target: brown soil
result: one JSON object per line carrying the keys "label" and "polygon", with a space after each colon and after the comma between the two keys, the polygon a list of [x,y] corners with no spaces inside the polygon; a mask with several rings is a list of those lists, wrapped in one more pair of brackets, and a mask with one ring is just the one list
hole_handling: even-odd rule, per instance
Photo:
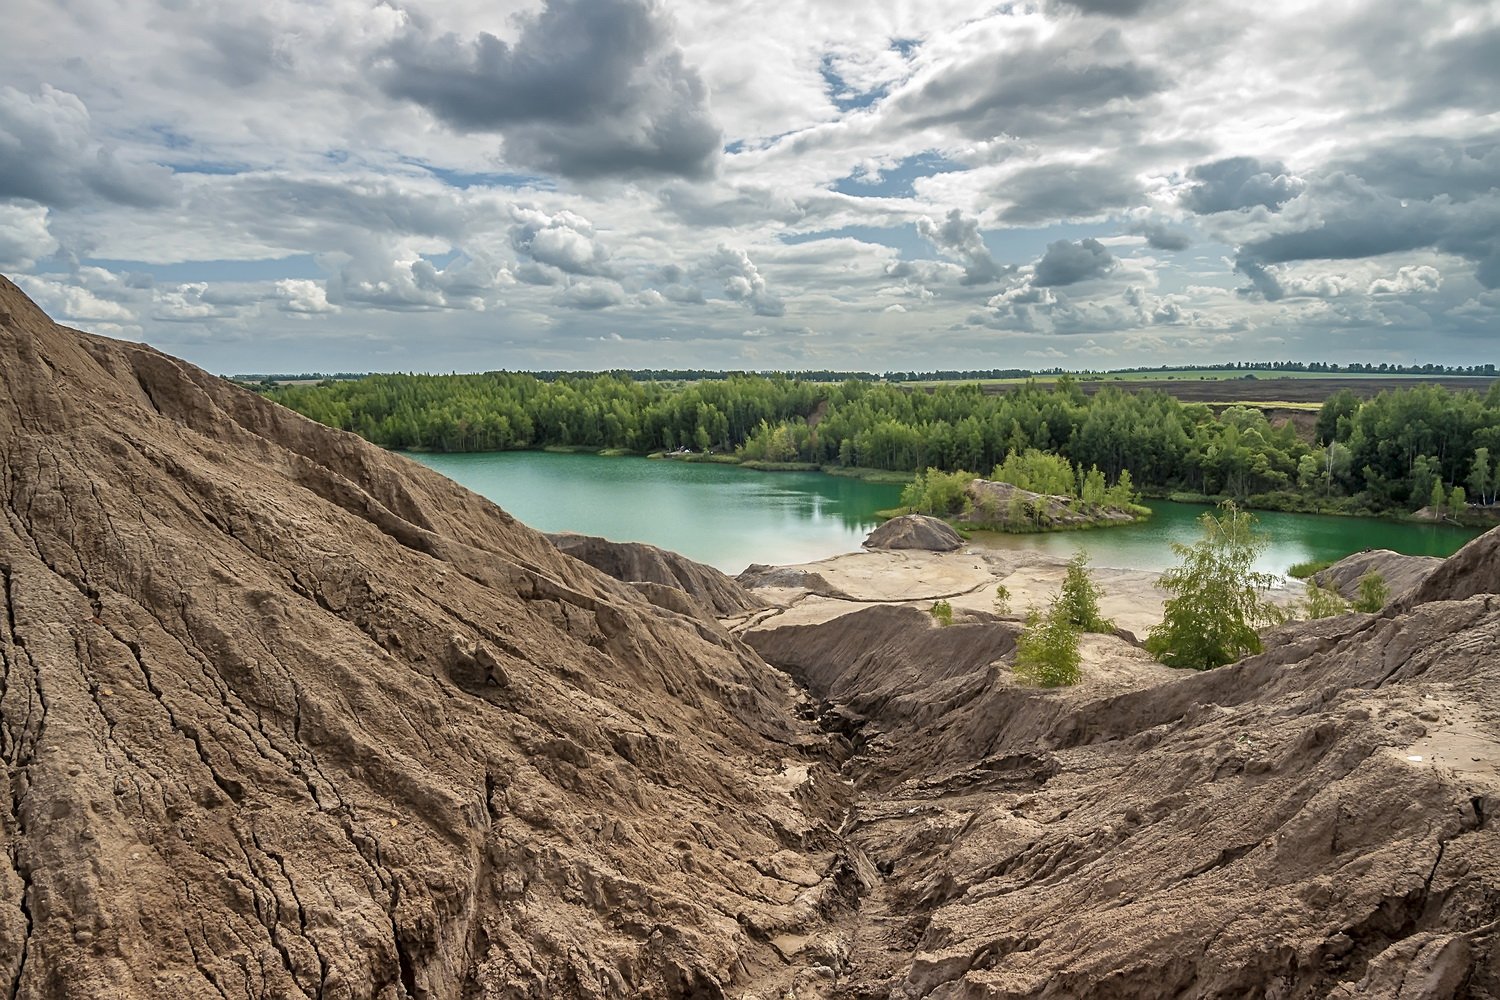
{"label": "brown soil", "polygon": [[[1081,685],[1050,692],[1018,686],[1008,669],[1018,623],[984,611],[995,581],[1041,570],[1017,556],[889,551],[775,577],[774,608],[742,610],[726,627],[701,619],[710,579],[685,566],[633,588],[561,553],[498,509],[420,466],[313,423],[152,349],[59,329],[0,278],[0,783],[0,987],[8,997],[613,998],[1323,997],[1500,997],[1500,532],[1480,538],[1382,612],[1300,624],[1270,635],[1265,653],[1206,675],[1168,672],[1121,636],[1088,637]],[[957,621],[941,628],[920,603],[951,591]],[[797,589],[814,576],[837,597]]]}

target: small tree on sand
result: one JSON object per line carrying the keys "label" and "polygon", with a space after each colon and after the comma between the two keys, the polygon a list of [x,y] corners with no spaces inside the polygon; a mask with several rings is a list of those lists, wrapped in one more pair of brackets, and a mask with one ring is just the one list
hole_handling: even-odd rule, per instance
{"label": "small tree on sand", "polygon": [[1057,599],[1058,604],[1071,623],[1078,629],[1085,632],[1104,633],[1114,632],[1114,622],[1102,617],[1098,601],[1104,594],[1095,582],[1087,566],[1088,558],[1086,551],[1080,549],[1068,563],[1065,578]]}
{"label": "small tree on sand", "polygon": [[1267,542],[1254,532],[1255,518],[1229,501],[1220,505],[1220,513],[1207,512],[1198,519],[1203,535],[1199,542],[1191,546],[1175,543],[1171,546],[1182,562],[1162,575],[1160,585],[1174,595],[1165,602],[1163,621],[1150,631],[1145,648],[1167,666],[1206,669],[1232,662],[1262,649],[1257,628],[1281,622],[1284,617],[1278,608],[1263,596],[1276,580],[1272,574],[1253,571],[1254,561]]}
{"label": "small tree on sand", "polygon": [[1020,682],[1043,687],[1067,686],[1077,683],[1081,677],[1078,630],[1069,619],[1058,596],[1044,614],[1033,607],[1028,609],[1025,628],[1018,640],[1014,664],[1014,674]]}

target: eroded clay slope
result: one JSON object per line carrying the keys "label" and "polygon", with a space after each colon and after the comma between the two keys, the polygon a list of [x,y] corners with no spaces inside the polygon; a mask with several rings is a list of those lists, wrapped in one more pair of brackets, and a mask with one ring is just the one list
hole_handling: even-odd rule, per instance
{"label": "eroded clay slope", "polygon": [[1484,592],[1500,554],[1500,531],[1470,544],[1424,585],[1427,602],[1290,626],[1269,636],[1265,653],[1207,673],[1171,671],[1136,659],[1140,652],[1114,637],[1086,637],[1083,683],[1052,692],[1019,687],[1010,672],[1012,624],[978,615],[943,628],[916,607],[873,607],[809,625],[760,625],[745,636],[768,660],[788,668],[862,736],[865,757],[852,763],[862,791],[844,833],[885,876],[851,923],[834,996],[870,998],[1271,997],[1494,998],[1500,991],[1500,596]]}
{"label": "eroded clay slope", "polygon": [[295,415],[152,349],[59,329],[0,278],[0,753],[0,990],[13,997],[718,997],[723,983],[752,981],[774,954],[762,938],[779,926],[810,924],[832,901],[833,839],[823,827],[835,806],[786,678],[717,630],[653,606],[437,474]]}

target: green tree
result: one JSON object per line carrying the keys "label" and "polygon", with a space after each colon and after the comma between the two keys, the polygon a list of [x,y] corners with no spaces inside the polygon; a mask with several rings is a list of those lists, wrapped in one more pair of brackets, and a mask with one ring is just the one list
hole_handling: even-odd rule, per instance
{"label": "green tree", "polygon": [[1455,485],[1449,497],[1448,507],[1451,514],[1457,514],[1463,512],[1467,506],[1467,494],[1462,485]]}
{"label": "green tree", "polygon": [[1160,585],[1174,595],[1165,602],[1163,621],[1150,631],[1145,648],[1167,666],[1206,669],[1232,662],[1262,649],[1257,628],[1282,621],[1281,611],[1263,596],[1275,581],[1274,575],[1253,570],[1256,558],[1267,543],[1255,530],[1256,518],[1226,500],[1216,513],[1207,511],[1199,518],[1202,537],[1194,546],[1173,543],[1172,548],[1182,562],[1162,575]]}
{"label": "green tree", "polygon": [[1363,612],[1379,612],[1390,598],[1389,588],[1382,574],[1374,569],[1361,576],[1358,582],[1358,594],[1353,604],[1354,609]]}
{"label": "green tree", "polygon": [[1019,681],[1041,687],[1055,687],[1075,684],[1081,679],[1079,644],[1079,632],[1069,619],[1060,599],[1055,597],[1045,614],[1033,607],[1028,610],[1025,628],[1018,639],[1013,671]]}
{"label": "green tree", "polygon": [[996,613],[1002,615],[1009,615],[1011,608],[1011,594],[1008,588],[1003,584],[997,584],[995,591],[994,605]]}
{"label": "green tree", "polygon": [[1108,633],[1113,631],[1115,627],[1113,622],[1102,617],[1098,603],[1104,592],[1095,583],[1087,566],[1088,558],[1086,551],[1079,549],[1068,563],[1057,602],[1062,612],[1073,626],[1084,632]]}
{"label": "green tree", "polygon": [[1429,498],[1429,505],[1432,509],[1435,516],[1440,516],[1446,507],[1448,494],[1441,481],[1441,479],[1433,482]]}
{"label": "green tree", "polygon": [[1489,449],[1485,447],[1480,447],[1475,450],[1468,483],[1478,503],[1485,504],[1490,501],[1491,493],[1491,477]]}

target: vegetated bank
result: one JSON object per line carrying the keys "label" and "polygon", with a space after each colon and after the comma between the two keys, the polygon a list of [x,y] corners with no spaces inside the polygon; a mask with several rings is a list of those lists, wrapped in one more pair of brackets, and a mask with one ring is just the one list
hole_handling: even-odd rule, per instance
{"label": "vegetated bank", "polygon": [[871,382],[813,383],[780,376],[743,375],[671,387],[615,375],[560,377],[550,382],[514,372],[478,375],[379,375],[356,381],[278,388],[271,397],[313,418],[390,448],[473,451],[566,447],[651,453],[687,450],[761,468],[814,467],[835,470],[873,469],[908,474],[931,467],[946,471],[989,469],[1028,448],[1061,456],[1073,467],[1097,467],[1112,485],[1127,467],[1141,493],[1187,500],[1235,499],[1247,506],[1303,512],[1404,515],[1428,506],[1440,517],[1484,522],[1497,489],[1493,455],[1500,455],[1500,386],[1481,393],[1427,385],[1384,391],[1367,400],[1342,389],[1323,402],[1308,438],[1289,421],[1274,423],[1255,407],[1186,403],[1158,390],[1126,391],[1107,386],[1091,395],[1066,374],[1049,384],[1024,382],[1001,394],[987,394],[976,385],[941,386],[921,392]]}

